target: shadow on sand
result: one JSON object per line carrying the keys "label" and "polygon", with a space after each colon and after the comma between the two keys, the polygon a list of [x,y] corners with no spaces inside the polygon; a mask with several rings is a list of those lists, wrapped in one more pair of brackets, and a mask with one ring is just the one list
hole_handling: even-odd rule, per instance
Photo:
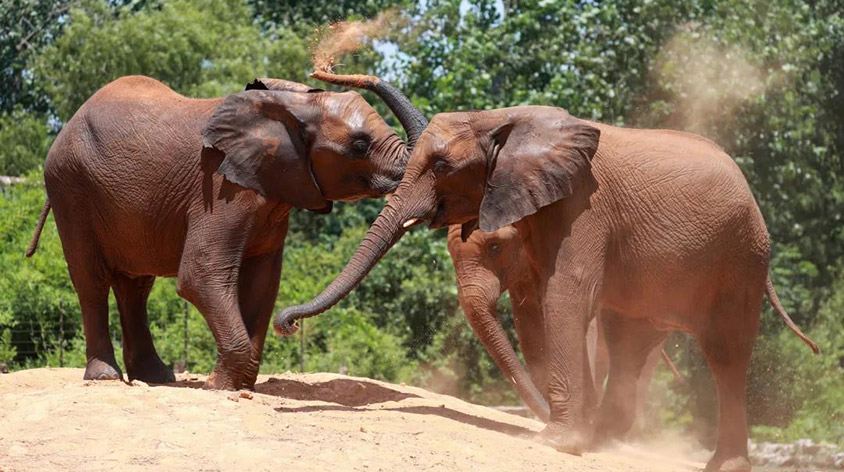
{"label": "shadow on sand", "polygon": [[[426,415],[434,415],[474,426],[480,428],[515,436],[528,436],[536,433],[530,429],[511,424],[473,415],[441,406],[403,406],[379,408],[379,411],[392,411],[403,413]],[[275,411],[286,413],[301,413],[321,411],[369,411],[365,408],[358,408],[335,405],[313,405],[298,407],[276,407]]]}
{"label": "shadow on sand", "polygon": [[[320,382],[310,383],[292,379],[271,377],[266,382],[255,384],[255,393],[296,400],[324,402],[328,404],[291,407],[284,406],[273,408],[280,413],[303,413],[323,411],[367,411],[367,406],[388,402],[400,402],[406,399],[420,397],[415,394],[396,390],[374,383],[361,380],[341,378]],[[469,414],[442,406],[428,406],[424,405],[410,406],[396,405],[379,408],[379,411],[392,411],[403,413],[426,415],[434,415],[489,430],[516,436],[524,436],[534,434],[530,429],[511,424]],[[196,380],[181,380],[166,386],[185,388],[202,388],[204,382]]]}

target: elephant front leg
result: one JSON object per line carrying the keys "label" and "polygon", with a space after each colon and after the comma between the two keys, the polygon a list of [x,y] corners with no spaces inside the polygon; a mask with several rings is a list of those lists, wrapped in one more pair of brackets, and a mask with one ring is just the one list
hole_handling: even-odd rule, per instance
{"label": "elephant front leg", "polygon": [[200,234],[188,238],[178,275],[178,293],[196,307],[204,317],[215,338],[218,354],[216,365],[204,387],[214,389],[235,390],[252,386],[249,381],[257,376],[258,364],[252,356],[252,345],[240,311],[238,292],[238,281],[242,251],[233,248],[243,248],[243,242],[233,236],[237,233],[245,234],[249,231],[227,232],[232,237],[224,238],[220,232],[217,238],[207,238]]}
{"label": "elephant front leg", "polygon": [[591,375],[587,361],[585,340],[586,324],[590,304],[581,293],[590,291],[577,289],[580,284],[570,283],[560,288],[560,284],[550,280],[548,294],[544,303],[546,334],[546,352],[548,368],[548,392],[551,414],[549,423],[540,434],[542,440],[559,450],[570,454],[579,455],[583,452],[590,440],[591,435],[587,415],[587,401],[594,397]]}
{"label": "elephant front leg", "polygon": [[[239,283],[239,295],[241,310],[245,327],[249,336],[251,345],[251,360],[254,365],[260,366],[265,339],[276,298],[278,293],[282,263],[282,248],[276,252],[248,259],[243,262]],[[244,388],[254,388],[258,372],[257,367],[253,374],[245,379]]]}

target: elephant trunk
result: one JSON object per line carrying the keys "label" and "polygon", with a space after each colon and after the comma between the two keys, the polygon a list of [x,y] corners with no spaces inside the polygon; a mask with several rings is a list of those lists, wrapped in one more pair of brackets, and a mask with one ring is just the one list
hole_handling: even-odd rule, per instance
{"label": "elephant trunk", "polygon": [[339,85],[370,90],[381,98],[397,118],[407,133],[407,145],[408,155],[413,148],[419,137],[427,126],[428,122],[424,115],[416,108],[412,104],[408,98],[393,86],[377,77],[366,75],[339,75],[320,70],[313,72],[312,77],[322,81]]}
{"label": "elephant trunk", "polygon": [[374,266],[415,222],[414,212],[422,208],[419,204],[411,205],[402,205],[403,197],[407,193],[408,186],[404,181],[373,223],[354,254],[341,273],[317,296],[307,303],[286,308],[277,315],[274,321],[274,329],[280,335],[290,335],[296,332],[295,321],[320,314],[335,305],[358,285]]}
{"label": "elephant trunk", "polygon": [[460,288],[460,301],[466,315],[474,331],[493,359],[500,370],[513,384],[523,402],[544,422],[549,421],[550,415],[549,405],[518,358],[512,345],[498,319],[495,306],[499,293],[487,293],[493,288],[467,284]]}

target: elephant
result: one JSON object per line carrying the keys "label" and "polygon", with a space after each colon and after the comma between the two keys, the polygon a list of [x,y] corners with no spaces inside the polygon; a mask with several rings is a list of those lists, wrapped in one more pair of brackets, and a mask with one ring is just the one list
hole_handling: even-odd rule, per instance
{"label": "elephant", "polygon": [[400,181],[411,147],[428,122],[403,95],[385,82],[370,82],[370,89],[385,100],[409,135],[406,144],[358,92],[331,92],[280,79],[255,79],[244,91],[220,98],[198,99],[184,97],[157,80],[141,76],[125,76],[106,85],[89,98],[62,128],[48,154],[43,173],[47,198],[26,256],[34,254],[48,211],[53,210],[70,277],[80,302],[86,346],[85,379],[123,379],[108,331],[108,291],[113,289],[121,319],[123,356],[128,378],[157,384],[174,381],[174,375],[157,354],[148,325],[147,300],[156,277],[176,277],[178,294],[196,307],[212,330],[218,352],[215,366],[204,387],[212,389],[254,388],[266,334],[279,287],[284,243],[292,207],[327,213],[335,200],[349,201],[391,193]]}
{"label": "elephant", "polygon": [[[312,301],[283,309],[274,320],[275,331],[283,335],[296,331],[295,321],[324,312],[349,293],[403,234],[422,222],[433,228],[461,225],[466,236],[477,228],[487,233],[511,224],[516,227],[537,280],[546,334],[545,351],[550,420],[538,438],[564,452],[578,455],[587,448],[622,435],[631,427],[635,382],[648,354],[671,331],[687,332],[698,340],[716,382],[720,415],[716,448],[705,470],[749,470],[746,412],[746,376],[765,294],[787,326],[817,353],[817,346],[798,329],[781,306],[769,276],[770,241],[762,214],[739,167],[718,145],[700,136],[680,131],[624,128],[576,118],[560,107],[520,106],[491,110],[435,114],[413,150],[402,181],[341,273]],[[609,349],[610,365],[606,391],[594,419],[589,415],[586,400],[593,396],[584,338],[589,320],[600,312]]]}
{"label": "elephant", "polygon": [[[525,404],[543,421],[548,421],[550,412],[547,400],[547,380],[544,355],[545,334],[536,278],[532,271],[517,231],[513,226],[506,226],[493,232],[474,231],[468,237],[462,233],[461,224],[448,227],[447,246],[456,274],[459,303],[471,327],[505,378],[511,381]],[[592,403],[599,404],[608,371],[609,353],[598,316],[590,322],[586,336],[588,357],[596,394]],[[647,358],[637,383],[635,417],[640,419],[644,411],[647,391],[659,360],[663,360],[681,384],[684,380],[660,345],[654,348]],[[527,369],[520,362],[498,318],[496,311],[497,301],[505,291],[510,294],[515,331]]]}

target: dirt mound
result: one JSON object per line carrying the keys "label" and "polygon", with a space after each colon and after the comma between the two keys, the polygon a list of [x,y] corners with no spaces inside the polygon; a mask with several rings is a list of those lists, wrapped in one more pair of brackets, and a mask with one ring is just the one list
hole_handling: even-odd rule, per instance
{"label": "dirt mound", "polygon": [[529,438],[542,427],[541,423],[417,388],[331,374],[261,376],[255,392],[232,393],[200,390],[202,377],[182,376],[179,382],[166,386],[82,381],[81,369],[36,369],[0,376],[0,471],[33,470],[329,470],[392,471],[398,470],[547,471],[693,471],[703,465],[667,455],[656,455],[650,448],[628,446],[578,457],[562,454]]}

